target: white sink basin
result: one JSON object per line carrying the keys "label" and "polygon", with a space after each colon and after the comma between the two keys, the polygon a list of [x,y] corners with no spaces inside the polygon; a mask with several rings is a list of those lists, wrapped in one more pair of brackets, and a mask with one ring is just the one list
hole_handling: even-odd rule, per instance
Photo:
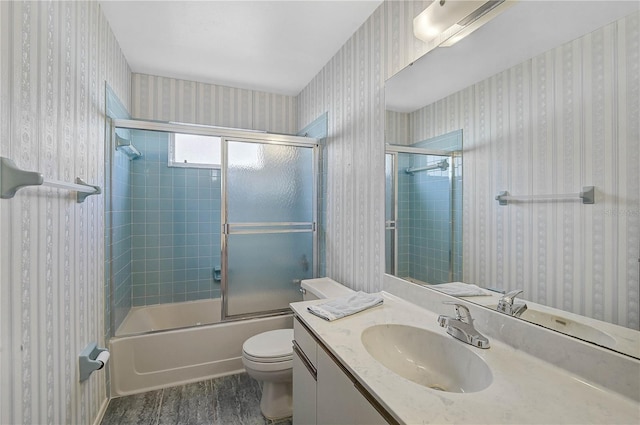
{"label": "white sink basin", "polygon": [[363,330],[361,339],[368,353],[384,366],[402,377],[431,389],[449,392],[464,393],[478,392],[488,387],[493,379],[491,370],[481,357],[475,353],[463,343],[448,336],[444,336],[424,329],[402,325],[377,325]]}
{"label": "white sink basin", "polygon": [[[567,318],[562,316],[544,312],[529,307],[520,317],[522,319],[562,333],[609,347],[613,347],[616,341],[613,337],[602,331],[593,327]],[[488,308],[496,309],[497,305],[493,305]]]}

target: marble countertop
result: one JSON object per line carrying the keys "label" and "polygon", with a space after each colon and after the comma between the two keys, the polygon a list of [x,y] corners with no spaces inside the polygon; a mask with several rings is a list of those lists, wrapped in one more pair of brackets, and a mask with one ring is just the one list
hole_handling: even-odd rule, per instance
{"label": "marble countertop", "polygon": [[401,423],[414,424],[440,423],[471,424],[526,424],[587,423],[610,424],[640,422],[640,405],[634,401],[584,380],[579,377],[494,339],[490,340],[491,348],[484,350],[460,343],[480,356],[491,369],[493,376],[492,384],[484,390],[468,394],[437,391],[412,382],[396,374],[382,365],[369,354],[361,341],[361,333],[371,326],[383,324],[401,324],[425,329],[451,338],[437,323],[437,315],[383,291],[384,305],[332,322],[325,321],[308,312],[307,306],[324,302],[320,300],[291,303],[291,309],[304,322],[354,377]]}

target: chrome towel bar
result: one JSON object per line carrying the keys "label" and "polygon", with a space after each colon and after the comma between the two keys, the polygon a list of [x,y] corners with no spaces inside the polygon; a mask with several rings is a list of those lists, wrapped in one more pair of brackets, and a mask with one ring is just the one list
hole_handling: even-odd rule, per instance
{"label": "chrome towel bar", "polygon": [[595,204],[595,186],[585,186],[581,192],[568,194],[548,194],[538,195],[516,196],[510,195],[509,192],[505,191],[500,192],[495,198],[499,203],[501,205],[506,205],[510,202],[525,202],[529,201],[558,200],[576,200],[581,199],[583,204]]}

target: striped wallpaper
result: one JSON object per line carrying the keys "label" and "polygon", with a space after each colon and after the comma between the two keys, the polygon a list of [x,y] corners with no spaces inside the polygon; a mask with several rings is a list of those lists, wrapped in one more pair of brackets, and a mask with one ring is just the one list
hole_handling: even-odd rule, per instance
{"label": "striped wallpaper", "polygon": [[350,286],[372,290],[381,286],[384,256],[383,212],[379,207],[384,199],[384,155],[380,143],[384,129],[384,80],[432,47],[414,38],[412,31],[412,19],[429,4],[429,0],[404,2],[385,2],[355,34],[298,97],[292,97],[134,73],[132,81],[132,115],[137,118],[226,126],[294,134],[329,110],[328,171],[333,177],[328,187],[327,204],[328,230],[326,256],[328,275]]}
{"label": "striped wallpaper", "polygon": [[[511,287],[520,285],[536,300],[632,327],[638,328],[638,266],[640,222],[639,128],[638,13],[470,87],[424,109],[425,127],[414,129],[427,137],[463,127],[465,136],[465,280]],[[12,158],[22,168],[41,171],[49,178],[71,181],[77,176],[104,186],[104,82],[108,82],[135,117],[294,133],[328,111],[327,164],[327,275],[354,288],[375,291],[381,289],[384,269],[384,81],[427,51],[428,47],[413,37],[411,21],[430,1],[385,1],[298,96],[293,97],[138,74],[132,75],[97,2],[0,2],[0,155]],[[77,205],[65,191],[42,188],[21,190],[13,200],[0,200],[0,423],[91,423],[107,397],[104,373],[97,373],[80,385],[77,378],[77,355],[90,340],[104,345],[104,197],[92,196]],[[546,204],[500,207],[492,200],[499,189],[517,194],[575,191],[588,183],[598,187],[596,206]]]}
{"label": "striped wallpaper", "polygon": [[[423,109],[424,118],[413,131],[421,139],[463,128],[465,144],[464,281],[508,288],[523,287],[528,299],[638,329],[638,270],[640,218],[638,160],[638,18],[636,14],[490,78]],[[382,4],[298,97],[298,126],[302,126],[324,111],[328,111],[327,275],[354,288],[375,291],[381,289],[384,266],[384,80],[425,52],[411,35],[411,19],[425,7],[425,2],[386,2]],[[578,192],[584,184],[597,186],[597,204],[591,207],[574,204],[533,204],[500,208],[493,199],[500,189],[519,194]],[[393,126],[387,132],[400,140],[408,136]]]}
{"label": "striped wallpaper", "polygon": [[[464,281],[507,290],[524,289],[523,297],[535,302],[636,329],[640,328],[640,263],[640,153],[639,109],[640,81],[638,73],[640,54],[639,14],[635,13],[596,31],[545,53],[413,113],[410,119],[412,137],[419,140],[462,128],[464,133]],[[590,184],[596,187],[596,205],[583,205],[579,202],[522,203],[500,206],[493,198],[504,189],[515,195],[577,193]]]}
{"label": "striped wallpaper", "polygon": [[353,288],[368,291],[381,290],[384,262],[384,81],[425,52],[427,46],[413,37],[411,20],[431,2],[427,1],[398,2],[385,1],[298,96],[298,126],[302,127],[319,115],[328,111],[329,133],[326,143],[328,161],[326,261],[327,275]]}
{"label": "striped wallpaper", "polygon": [[293,97],[133,73],[132,84],[132,114],[135,118],[168,121],[178,121],[261,130],[293,134],[329,110],[330,136],[327,143],[329,173],[334,176],[328,188],[327,214],[330,228],[327,240],[327,264],[331,264],[328,274],[350,286],[370,289],[379,288],[382,281],[384,254],[383,213],[378,210],[384,199],[384,155],[376,141],[381,141],[384,128],[384,80],[429,50],[437,40],[428,45],[413,37],[412,21],[431,1],[385,2],[342,48],[298,97]]}
{"label": "striped wallpaper", "polygon": [[132,114],[135,118],[152,120],[181,122],[265,131],[284,134],[295,134],[298,130],[296,116],[297,111],[295,97],[196,82],[156,76],[134,73],[132,77]]}
{"label": "striped wallpaper", "polygon": [[[83,204],[77,204],[69,191],[45,188],[23,188],[12,200],[0,200],[0,424],[93,423],[107,398],[104,370],[95,374],[81,384],[78,379],[78,355],[91,340],[104,347],[104,196],[90,196]],[[104,186],[105,80],[127,104],[130,88],[130,70],[97,2],[3,2],[0,7],[0,155],[11,158],[23,169],[40,171],[47,178],[71,182],[78,176],[93,184]]]}

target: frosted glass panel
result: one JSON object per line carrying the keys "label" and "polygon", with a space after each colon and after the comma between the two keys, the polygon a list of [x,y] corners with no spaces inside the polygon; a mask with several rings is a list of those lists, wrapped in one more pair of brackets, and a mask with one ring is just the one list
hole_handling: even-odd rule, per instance
{"label": "frosted glass panel", "polygon": [[227,227],[226,244],[227,248],[226,277],[226,317],[249,315],[287,309],[290,302],[301,301],[300,280],[314,277],[314,174],[314,148],[308,147],[234,141],[227,141],[227,164],[226,179],[227,201]]}
{"label": "frosted glass panel", "polygon": [[313,188],[313,148],[229,141],[227,151],[228,158],[227,181],[228,204],[227,205],[229,223],[288,222],[311,222],[313,218],[312,204]]}
{"label": "frosted glass panel", "polygon": [[301,301],[302,297],[299,291],[299,280],[313,277],[312,265],[313,251],[312,233],[243,234],[233,234],[228,236],[228,269],[227,273],[228,285],[228,315],[240,315],[284,309],[292,302]]}

